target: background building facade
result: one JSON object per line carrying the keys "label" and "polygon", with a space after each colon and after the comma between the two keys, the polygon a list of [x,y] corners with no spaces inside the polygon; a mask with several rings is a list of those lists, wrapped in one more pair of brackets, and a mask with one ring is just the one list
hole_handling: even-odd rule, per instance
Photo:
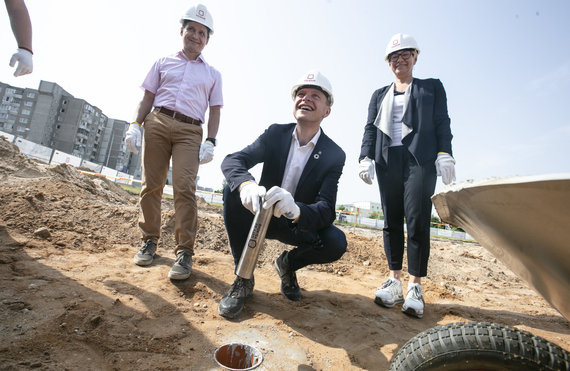
{"label": "background building facade", "polygon": [[140,161],[140,154],[134,155],[127,150],[124,144],[124,138],[128,125],[127,121],[109,118],[97,107],[80,98],[75,98],[56,83],[41,80],[38,90],[16,87],[0,82],[0,130],[39,144],[64,152],[98,164],[130,174],[140,179],[141,172]]}

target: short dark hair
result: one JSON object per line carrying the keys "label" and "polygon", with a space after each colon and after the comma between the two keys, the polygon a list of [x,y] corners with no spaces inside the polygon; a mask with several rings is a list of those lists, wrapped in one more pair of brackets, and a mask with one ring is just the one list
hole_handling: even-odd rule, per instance
{"label": "short dark hair", "polygon": [[[191,20],[185,19],[184,18],[182,25],[183,30],[189,22],[192,22],[199,23]],[[209,39],[211,32],[210,28],[208,28],[208,27],[204,25],[204,27],[206,27],[208,31],[207,38]]]}

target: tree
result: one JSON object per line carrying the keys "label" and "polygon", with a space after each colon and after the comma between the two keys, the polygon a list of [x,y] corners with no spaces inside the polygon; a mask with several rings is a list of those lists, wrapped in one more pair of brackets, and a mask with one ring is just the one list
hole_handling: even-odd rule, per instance
{"label": "tree", "polygon": [[445,225],[443,224],[439,218],[440,217],[434,216],[432,214],[431,219],[431,226],[435,228],[444,229],[445,229]]}
{"label": "tree", "polygon": [[370,216],[368,217],[371,219],[381,219],[383,218],[381,214],[377,212],[372,212]]}
{"label": "tree", "polygon": [[223,190],[227,184],[227,182],[225,178],[224,177],[222,184],[221,189],[214,191],[216,193],[221,193],[219,194],[223,193]]}

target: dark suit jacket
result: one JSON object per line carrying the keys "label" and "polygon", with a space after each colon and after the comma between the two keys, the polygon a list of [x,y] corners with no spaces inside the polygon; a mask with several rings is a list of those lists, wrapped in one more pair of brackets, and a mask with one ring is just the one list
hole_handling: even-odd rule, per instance
{"label": "dark suit jacket", "polygon": [[[322,131],[319,139],[300,177],[294,196],[295,200],[301,211],[300,217],[297,222],[298,228],[303,231],[316,231],[331,225],[336,216],[335,208],[338,184],[346,158],[344,151]],[[226,156],[221,165],[222,171],[232,192],[236,191],[240,184],[249,180],[255,180],[248,170],[259,163],[263,163],[263,168],[259,184],[269,189],[274,186],[281,186],[292,138],[292,134],[296,124],[292,123],[283,125],[273,124],[251,144],[242,150]]]}
{"label": "dark suit jacket", "polygon": [[[447,102],[445,90],[440,80],[436,79],[414,79],[410,98],[403,121],[412,126],[413,131],[404,138],[402,142],[414,156],[419,165],[434,164],[438,152],[445,152],[452,155],[450,120],[447,110]],[[374,123],[384,97],[390,86],[386,86],[375,91],[372,96],[368,110],[368,117],[363,137],[359,161],[366,157],[374,160],[382,168],[386,168],[388,148],[391,139],[376,127]]]}

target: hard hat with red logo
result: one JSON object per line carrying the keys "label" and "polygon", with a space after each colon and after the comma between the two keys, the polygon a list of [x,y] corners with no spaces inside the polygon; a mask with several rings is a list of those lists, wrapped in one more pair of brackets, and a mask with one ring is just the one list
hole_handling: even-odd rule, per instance
{"label": "hard hat with red logo", "polygon": [[388,61],[388,56],[392,53],[405,49],[415,49],[419,55],[420,51],[417,44],[417,43],[413,37],[406,34],[398,33],[393,35],[386,47],[385,56],[385,60]]}
{"label": "hard hat with red logo", "polygon": [[207,9],[205,5],[201,4],[197,4],[197,5],[190,7],[183,15],[180,20],[183,25],[185,20],[193,21],[203,25],[209,29],[211,35],[214,32],[213,27],[213,19],[210,13]]}
{"label": "hard hat with red logo", "polygon": [[305,87],[309,87],[316,88],[324,93],[328,100],[331,107],[334,101],[331,83],[321,72],[314,70],[303,75],[292,88],[291,94],[294,101],[296,94],[299,89]]}

